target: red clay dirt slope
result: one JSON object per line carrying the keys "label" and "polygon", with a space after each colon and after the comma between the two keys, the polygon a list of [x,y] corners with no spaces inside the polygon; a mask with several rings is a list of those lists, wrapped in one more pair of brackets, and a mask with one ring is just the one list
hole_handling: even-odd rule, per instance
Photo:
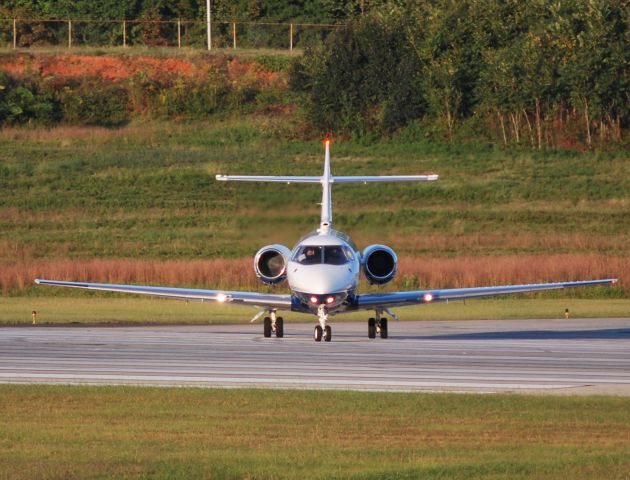
{"label": "red clay dirt slope", "polygon": [[162,58],[136,55],[132,56],[118,55],[95,56],[68,54],[61,55],[49,54],[16,54],[0,56],[0,69],[15,77],[20,77],[28,75],[63,77],[67,78],[94,77],[113,82],[119,81],[142,72],[153,78],[185,77],[204,76],[218,68],[225,67],[229,79],[235,79],[251,75],[264,85],[272,84],[278,77],[277,73],[267,71],[255,61],[246,61],[222,55],[199,57],[193,60],[177,58]]}

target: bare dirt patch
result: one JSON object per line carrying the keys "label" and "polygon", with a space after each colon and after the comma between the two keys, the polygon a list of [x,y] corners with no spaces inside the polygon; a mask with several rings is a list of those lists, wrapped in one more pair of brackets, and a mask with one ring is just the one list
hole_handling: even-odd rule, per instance
{"label": "bare dirt patch", "polygon": [[246,77],[254,79],[263,85],[269,85],[278,79],[278,73],[268,71],[255,61],[249,61],[223,56],[211,56],[194,59],[164,58],[136,55],[132,56],[118,55],[103,56],[68,54],[59,55],[51,54],[40,55],[24,54],[0,56],[0,69],[15,77],[33,75],[45,77],[76,78],[91,77],[113,82],[124,80],[139,73],[144,73],[152,78],[189,77],[201,77],[218,68],[225,66],[229,79],[236,80]]}

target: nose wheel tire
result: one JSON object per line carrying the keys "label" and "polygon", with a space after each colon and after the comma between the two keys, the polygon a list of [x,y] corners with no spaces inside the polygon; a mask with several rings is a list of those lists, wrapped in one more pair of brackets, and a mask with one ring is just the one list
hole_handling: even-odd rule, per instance
{"label": "nose wheel tire", "polygon": [[332,339],[332,331],[331,326],[327,325],[322,329],[321,325],[317,325],[314,329],[314,339],[316,342],[320,342],[323,340],[326,342],[330,342]]}
{"label": "nose wheel tire", "polygon": [[272,331],[272,321],[270,317],[265,317],[263,323],[263,333],[265,338],[267,338],[271,337]]}
{"label": "nose wheel tire", "polygon": [[314,330],[314,340],[317,342],[321,342],[323,335],[323,330],[321,326],[319,325],[317,325]]}
{"label": "nose wheel tire", "polygon": [[373,339],[377,338],[376,337],[376,319],[374,318],[369,318],[368,323],[368,338]]}

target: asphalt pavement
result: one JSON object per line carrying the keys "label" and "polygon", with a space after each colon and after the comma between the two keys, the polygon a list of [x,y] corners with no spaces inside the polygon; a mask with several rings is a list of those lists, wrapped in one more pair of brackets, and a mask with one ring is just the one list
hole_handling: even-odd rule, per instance
{"label": "asphalt pavement", "polygon": [[597,319],[390,322],[388,339],[367,339],[367,323],[333,323],[333,342],[314,343],[312,336],[314,324],[285,324],[285,338],[262,338],[262,325],[164,326],[116,327],[48,326],[0,327],[0,383],[120,384],[173,386],[290,388],[402,391],[513,392],[557,394],[609,394],[630,396],[630,318]]}

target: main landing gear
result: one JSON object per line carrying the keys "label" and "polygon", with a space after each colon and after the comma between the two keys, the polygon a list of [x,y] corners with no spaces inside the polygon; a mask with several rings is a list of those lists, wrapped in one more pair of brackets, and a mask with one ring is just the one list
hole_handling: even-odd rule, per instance
{"label": "main landing gear", "polygon": [[274,332],[277,338],[282,338],[284,334],[283,323],[283,317],[276,317],[276,311],[269,311],[270,315],[265,317],[263,323],[263,333],[265,338],[270,338]]}
{"label": "main landing gear", "polygon": [[375,339],[377,334],[378,333],[383,340],[388,338],[388,318],[381,318],[382,311],[376,309],[375,314],[375,318],[368,318],[368,338]]}
{"label": "main landing gear", "polygon": [[314,330],[314,340],[321,343],[322,339],[326,342],[330,342],[332,338],[332,331],[330,325],[327,325],[328,316],[328,312],[326,306],[322,304],[318,308],[319,325],[316,326]]}

